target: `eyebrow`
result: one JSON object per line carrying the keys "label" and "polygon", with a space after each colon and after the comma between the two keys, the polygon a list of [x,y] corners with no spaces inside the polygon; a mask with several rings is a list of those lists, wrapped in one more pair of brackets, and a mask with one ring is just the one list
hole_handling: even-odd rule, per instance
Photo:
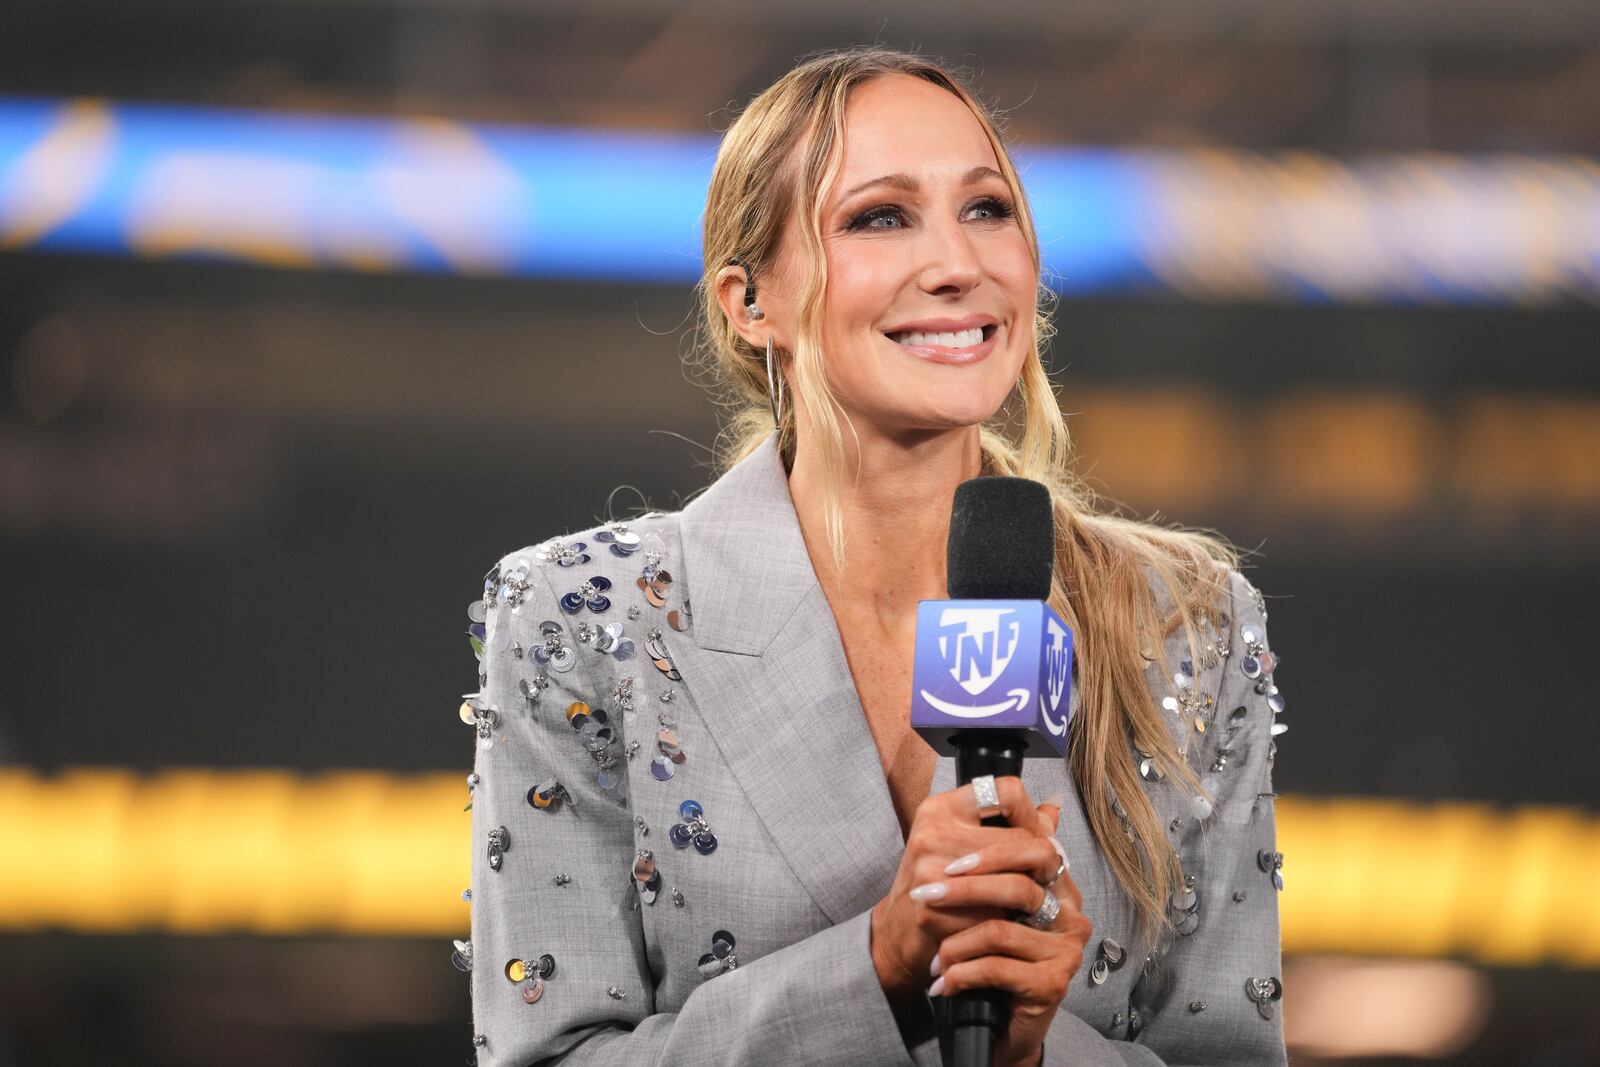
{"label": "eyebrow", "polygon": [[[865,190],[882,185],[898,188],[911,192],[917,191],[920,187],[916,179],[904,173],[896,173],[875,178],[847,190],[842,199],[848,199]],[[963,177],[961,182],[963,186],[970,185],[987,178],[998,178],[1004,181],[1004,175],[994,168],[986,165],[979,165],[968,171]]]}

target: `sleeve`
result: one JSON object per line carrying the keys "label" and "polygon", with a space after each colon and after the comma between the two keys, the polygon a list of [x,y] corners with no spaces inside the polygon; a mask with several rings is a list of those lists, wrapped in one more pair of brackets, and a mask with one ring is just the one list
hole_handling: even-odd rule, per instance
{"label": "sleeve", "polygon": [[[909,1053],[871,964],[869,912],[704,981],[674,1013],[655,1010],[654,982],[666,967],[659,946],[647,944],[632,868],[635,859],[634,820],[623,789],[603,790],[585,735],[568,725],[568,708],[578,701],[599,710],[605,702],[588,670],[591,653],[576,642],[541,566],[527,567],[515,553],[489,574],[481,633],[480,690],[467,702],[479,706],[472,811],[471,997],[477,1062],[483,1067],[562,1064],[894,1064],[930,1063],[931,1038]],[[624,715],[606,719],[616,733],[615,750],[626,752]],[[566,798],[536,807],[556,791],[550,780],[557,780]],[[545,620],[558,620],[559,633],[543,634]]]}
{"label": "sleeve", "polygon": [[1219,636],[1209,653],[1221,659],[1214,712],[1202,743],[1189,749],[1194,768],[1215,800],[1211,813],[1185,833],[1180,849],[1187,883],[1171,904],[1177,933],[1149,959],[1130,994],[1128,1042],[1117,1042],[1122,1059],[1085,1059],[1072,1047],[1076,1036],[1057,1041],[1058,1022],[1046,1047],[1046,1064],[1101,1062],[1156,1065],[1287,1065],[1281,1010],[1281,957],[1278,898],[1282,857],[1277,850],[1272,769],[1283,699],[1272,678],[1277,659],[1268,646],[1264,598],[1238,571],[1231,572],[1226,640]]}

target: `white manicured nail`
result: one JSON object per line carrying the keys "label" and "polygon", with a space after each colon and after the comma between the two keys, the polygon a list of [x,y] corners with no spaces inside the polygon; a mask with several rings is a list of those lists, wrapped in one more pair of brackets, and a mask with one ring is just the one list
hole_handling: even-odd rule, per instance
{"label": "white manicured nail", "polygon": [[960,857],[947,865],[943,872],[949,875],[955,875],[965,873],[974,869],[978,866],[980,858],[979,853],[971,853]]}

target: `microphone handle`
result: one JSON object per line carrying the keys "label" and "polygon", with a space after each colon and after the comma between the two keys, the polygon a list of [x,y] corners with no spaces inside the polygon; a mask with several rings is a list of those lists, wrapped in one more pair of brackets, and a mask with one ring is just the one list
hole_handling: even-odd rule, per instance
{"label": "microphone handle", "polygon": [[[948,1018],[951,1030],[953,1067],[991,1067],[994,1036],[1007,1025],[1010,1011],[1010,994],[1003,990],[980,989],[961,992],[950,998]],[[949,740],[956,750],[955,761],[957,785],[965,785],[975,777],[987,774],[997,777],[1020,776],[1027,741],[1020,732],[1003,730],[973,730],[954,733]],[[1004,816],[995,815],[983,819],[982,824],[988,826],[1006,826]]]}

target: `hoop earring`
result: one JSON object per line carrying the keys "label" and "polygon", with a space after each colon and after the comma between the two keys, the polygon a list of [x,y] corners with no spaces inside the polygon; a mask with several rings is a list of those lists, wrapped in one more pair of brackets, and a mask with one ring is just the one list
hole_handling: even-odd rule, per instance
{"label": "hoop earring", "polygon": [[772,339],[769,334],[766,344],[766,368],[769,386],[769,396],[775,429],[781,433],[781,413],[783,388],[781,372],[774,373],[774,360]]}

